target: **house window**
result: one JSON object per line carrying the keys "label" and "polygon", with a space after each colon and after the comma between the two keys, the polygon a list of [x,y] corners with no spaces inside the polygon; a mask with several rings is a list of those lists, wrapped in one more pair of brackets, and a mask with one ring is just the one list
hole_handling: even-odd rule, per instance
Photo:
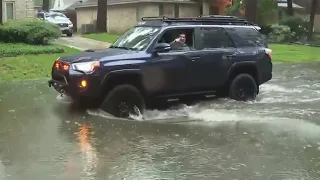
{"label": "house window", "polygon": [[174,17],[177,18],[179,17],[179,6],[180,5],[176,4],[174,6]]}
{"label": "house window", "polygon": [[209,14],[212,15],[218,15],[219,13],[219,8],[215,6],[210,6],[209,10]]}
{"label": "house window", "polygon": [[159,4],[159,16],[164,16],[164,5],[163,4]]}
{"label": "house window", "polygon": [[6,2],[6,19],[9,20],[13,20],[14,18],[14,2]]}
{"label": "house window", "polygon": [[137,7],[136,8],[136,21],[139,21],[137,22],[141,21],[140,15],[140,11],[141,11],[139,6]]}

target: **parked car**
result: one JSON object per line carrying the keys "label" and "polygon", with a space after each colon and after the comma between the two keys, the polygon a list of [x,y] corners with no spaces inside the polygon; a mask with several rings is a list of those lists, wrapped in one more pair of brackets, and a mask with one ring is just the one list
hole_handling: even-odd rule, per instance
{"label": "parked car", "polygon": [[[231,16],[200,16],[202,17],[188,18],[146,17],[138,24],[126,32],[114,43],[110,47],[99,51],[83,52],[77,54],[64,56],[56,60],[52,68],[52,78],[49,82],[49,86],[53,86],[59,93],[67,94],[77,101],[82,102],[87,99],[93,100],[99,104],[101,109],[117,117],[127,118],[131,114],[143,113],[145,108],[151,107],[155,104],[173,98],[190,99],[213,94],[220,97],[228,97],[241,101],[254,100],[259,92],[259,86],[272,78],[272,71],[271,50],[261,36],[254,25],[243,19]],[[175,50],[170,43],[174,42],[182,34],[186,37],[185,45],[190,49]]]}
{"label": "parked car", "polygon": [[63,13],[57,12],[47,12],[42,11],[38,12],[37,16],[39,19],[44,20],[48,22],[53,23],[59,26],[62,33],[62,34],[66,34],[69,38],[70,37],[73,35],[73,24],[68,17],[66,17]]}

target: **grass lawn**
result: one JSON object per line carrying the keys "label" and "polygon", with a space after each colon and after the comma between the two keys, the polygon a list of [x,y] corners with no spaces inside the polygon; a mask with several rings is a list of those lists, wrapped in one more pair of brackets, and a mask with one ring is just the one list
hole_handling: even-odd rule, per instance
{"label": "grass lawn", "polygon": [[304,62],[319,61],[320,63],[320,47],[314,47],[302,45],[291,45],[273,44],[269,44],[269,48],[271,48],[273,52],[272,53],[273,61],[276,62]]}
{"label": "grass lawn", "polygon": [[[276,62],[305,62],[316,61],[320,61],[320,48],[318,47],[313,47],[301,45],[291,45],[273,44],[269,44],[270,47],[273,51],[273,61]],[[103,33],[92,33],[94,34],[90,34],[84,35],[84,37],[100,41],[108,42],[112,43],[120,36],[111,34]]]}
{"label": "grass lawn", "polygon": [[106,33],[91,33],[93,34],[88,34],[82,35],[87,38],[96,40],[105,42],[112,43],[116,41],[119,36],[119,35],[110,34]]}
{"label": "grass lawn", "polygon": [[36,45],[32,45],[21,43],[0,43],[0,57],[11,57],[16,56],[30,54],[28,55],[34,54],[32,55],[41,54],[50,54],[63,53],[64,51],[64,46],[58,45],[59,44],[40,45],[34,46]]}
{"label": "grass lawn", "polygon": [[79,52],[78,50],[62,46],[66,52],[62,53],[50,54],[28,55],[25,55],[13,57],[0,57],[0,82],[6,82],[10,81],[19,80],[33,79],[50,77],[51,69],[54,61],[59,57],[68,54]]}
{"label": "grass lawn", "polygon": [[[22,55],[14,57],[0,57],[0,82],[4,82],[17,80],[21,80],[43,78],[50,77],[51,69],[54,61],[59,57],[68,54],[79,52],[79,50],[67,47],[61,46],[59,48],[63,48],[65,52],[63,53],[48,54],[28,55]],[[273,52],[273,62],[303,62],[320,61],[320,48],[301,45],[289,45],[273,44],[269,45]]]}

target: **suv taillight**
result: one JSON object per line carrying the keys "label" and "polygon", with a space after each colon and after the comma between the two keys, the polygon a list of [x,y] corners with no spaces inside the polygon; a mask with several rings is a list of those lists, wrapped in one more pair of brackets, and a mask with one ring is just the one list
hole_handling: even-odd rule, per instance
{"label": "suv taillight", "polygon": [[269,56],[270,60],[272,56],[272,50],[268,48],[265,48],[265,53]]}

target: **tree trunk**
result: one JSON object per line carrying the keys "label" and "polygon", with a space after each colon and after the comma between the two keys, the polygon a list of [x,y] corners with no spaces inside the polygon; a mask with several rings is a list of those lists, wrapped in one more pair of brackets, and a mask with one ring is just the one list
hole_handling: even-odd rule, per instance
{"label": "tree trunk", "polygon": [[311,41],[313,37],[313,35],[314,21],[316,12],[318,3],[318,0],[313,0],[312,2],[310,16],[308,31],[308,35],[307,37],[308,41]]}
{"label": "tree trunk", "polygon": [[287,15],[289,16],[293,16],[294,14],[293,7],[293,5],[292,2],[293,4],[292,0],[287,0]]}
{"label": "tree trunk", "polygon": [[43,0],[42,9],[44,11],[48,12],[50,9],[50,0]]}
{"label": "tree trunk", "polygon": [[245,3],[245,18],[249,21],[255,23],[257,23],[257,19],[258,7],[258,0],[246,0]]}
{"label": "tree trunk", "polygon": [[97,20],[96,27],[98,32],[106,32],[107,18],[107,0],[98,0],[98,5],[97,16]]}
{"label": "tree trunk", "polygon": [[2,26],[3,22],[3,10],[2,12],[3,6],[3,0],[0,0],[0,23]]}

